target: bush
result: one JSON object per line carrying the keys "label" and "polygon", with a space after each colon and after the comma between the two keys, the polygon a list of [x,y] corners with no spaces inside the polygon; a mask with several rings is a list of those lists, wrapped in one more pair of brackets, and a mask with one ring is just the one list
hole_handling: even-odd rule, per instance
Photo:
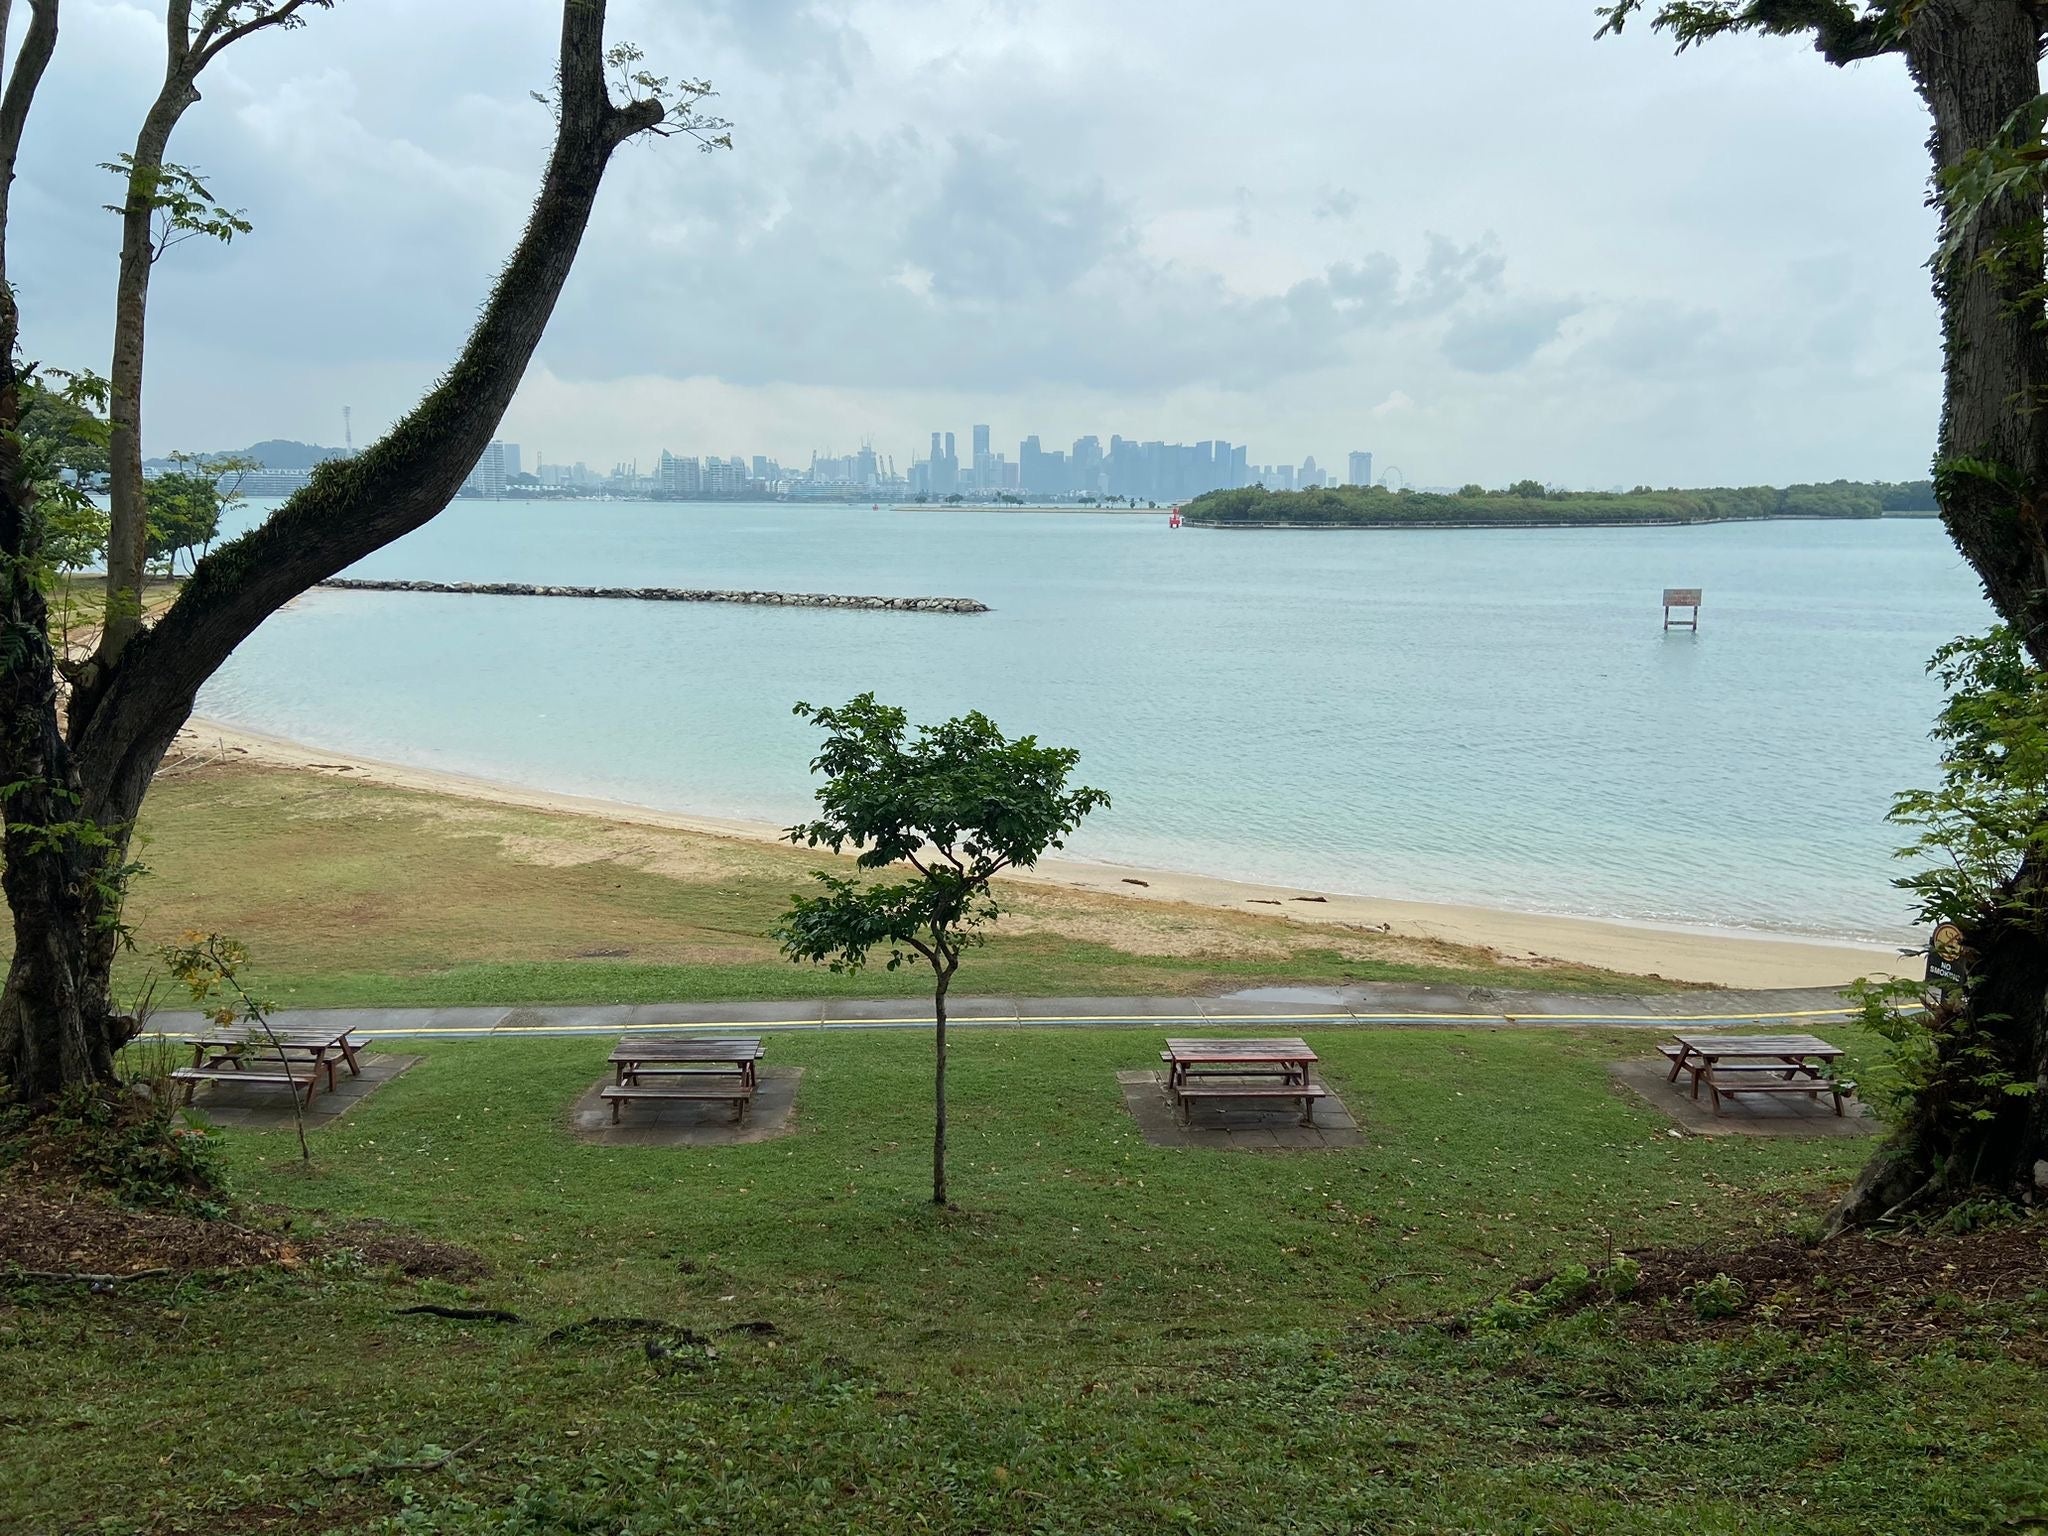
{"label": "bush", "polygon": [[1747,1293],[1741,1283],[1724,1272],[1715,1275],[1711,1280],[1700,1283],[1692,1288],[1691,1298],[1695,1315],[1703,1321],[1735,1316],[1742,1311],[1747,1302]]}
{"label": "bush", "polygon": [[1803,1247],[1811,1249],[1819,1246],[1825,1239],[1829,1230],[1829,1221],[1825,1216],[1809,1213],[1794,1218],[1788,1225],[1788,1235]]}
{"label": "bush", "polygon": [[1596,1288],[1596,1282],[1585,1264],[1571,1264],[1559,1269],[1535,1291],[1522,1290],[1495,1301],[1473,1319],[1472,1326],[1478,1331],[1516,1331],[1528,1327],[1542,1317],[1571,1308]]}
{"label": "bush", "polygon": [[186,1127],[175,1109],[167,1102],[136,1099],[121,1101],[83,1090],[67,1095],[49,1116],[8,1126],[6,1162],[32,1164],[38,1172],[66,1173],[129,1204],[212,1218],[226,1214],[228,1203],[224,1169],[219,1147],[212,1138]]}
{"label": "bush", "polygon": [[2000,1198],[1984,1196],[1965,1200],[1948,1209],[1928,1224],[1928,1231],[1958,1236],[1988,1228],[2006,1225],[2023,1219],[2024,1213],[2016,1203]]}
{"label": "bush", "polygon": [[1600,1274],[1599,1283],[1610,1300],[1621,1301],[1633,1295],[1640,1285],[1641,1265],[1628,1254],[1617,1254],[1606,1270]]}

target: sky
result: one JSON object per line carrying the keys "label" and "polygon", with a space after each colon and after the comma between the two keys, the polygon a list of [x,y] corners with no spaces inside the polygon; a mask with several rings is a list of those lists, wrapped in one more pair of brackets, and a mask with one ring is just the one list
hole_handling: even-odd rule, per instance
{"label": "sky", "polygon": [[[1115,0],[612,0],[608,35],[639,44],[659,73],[711,79],[737,147],[707,155],[681,139],[628,144],[616,156],[568,289],[501,432],[532,461],[649,464],[659,452],[774,455],[788,465],[871,441],[903,471],[931,433],[987,422],[1002,453],[1033,432],[1053,448],[1084,434],[1248,443],[1254,465],[1370,450],[1412,484],[1695,485],[1924,476],[1939,412],[1939,331],[1923,262],[1932,246],[1922,108],[1896,60],[1834,70],[1796,41],[1728,40],[1679,56],[1645,28],[1596,43],[1592,0]],[[302,29],[245,40],[211,66],[170,151],[256,226],[227,247],[192,242],[165,256],[151,290],[144,449],[224,450],[273,436],[338,445],[347,405],[361,446],[402,415],[454,357],[533,200],[553,125],[531,94],[550,85],[560,0],[342,0]],[[119,185],[97,166],[128,148],[163,71],[161,5],[65,0],[62,38],[28,130],[13,206],[11,257],[32,358],[105,372],[110,350]]]}

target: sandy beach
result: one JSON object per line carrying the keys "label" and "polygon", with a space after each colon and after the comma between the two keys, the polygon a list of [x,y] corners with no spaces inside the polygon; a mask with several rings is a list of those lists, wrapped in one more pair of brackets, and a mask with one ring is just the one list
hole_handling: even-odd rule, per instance
{"label": "sandy beach", "polygon": [[[1374,927],[1399,935],[1476,946],[1511,956],[1565,960],[1676,981],[1740,988],[1827,986],[1893,970],[1900,963],[1894,950],[1882,947],[1686,927],[1637,924],[1479,907],[1367,897],[1231,881],[1190,874],[1051,858],[1017,879],[1132,899],[1281,915],[1302,923]],[[232,758],[494,803],[756,842],[778,842],[781,829],[771,824],[666,811],[396,764],[320,749],[196,717],[179,736],[178,750],[190,756]]]}

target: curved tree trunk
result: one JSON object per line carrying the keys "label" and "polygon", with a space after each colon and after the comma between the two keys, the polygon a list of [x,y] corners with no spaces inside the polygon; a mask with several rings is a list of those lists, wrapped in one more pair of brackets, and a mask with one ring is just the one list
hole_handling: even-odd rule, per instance
{"label": "curved tree trunk", "polygon": [[[109,1004],[111,968],[119,937],[119,886],[130,830],[155,772],[205,680],[268,615],[306,589],[432,518],[447,505],[495,432],[568,278],[612,151],[629,137],[660,126],[666,111],[658,100],[612,104],[604,82],[604,0],[563,0],[556,143],[531,217],[460,357],[442,380],[387,436],[355,459],[327,464],[258,529],[199,561],[179,598],[153,627],[141,630],[72,697],[67,732],[60,730],[45,612],[35,582],[16,576],[0,594],[17,647],[0,683],[0,769],[15,790],[8,807],[6,889],[15,921],[16,953],[0,1003],[0,1076],[9,1099],[38,1105],[66,1087],[107,1083],[126,1027]],[[9,572],[28,573],[34,564],[34,509],[11,483],[0,525],[0,556]]]}
{"label": "curved tree trunk", "polygon": [[[1936,464],[1937,496],[1944,523],[2036,667],[2048,665],[2048,329],[2043,329],[2043,197],[2027,189],[1986,210],[1961,232],[1954,259],[1938,267],[1934,286],[1944,323],[1945,393]],[[1864,1224],[1899,1210],[1953,1201],[1975,1191],[2025,1198],[2036,1189],[2036,1164],[2048,1156],[2048,859],[2030,853],[1997,906],[1965,934],[1971,953],[1970,980],[1954,1011],[1935,1028],[1938,1068],[1907,1119],[1870,1162],[1838,1214],[1838,1225]],[[2027,0],[1924,0],[1904,32],[1906,61],[1934,120],[1929,146],[1938,180],[1973,151],[1992,143],[2041,95],[2041,20]],[[2035,1089],[2001,1098],[1980,1120],[1986,1072]]]}

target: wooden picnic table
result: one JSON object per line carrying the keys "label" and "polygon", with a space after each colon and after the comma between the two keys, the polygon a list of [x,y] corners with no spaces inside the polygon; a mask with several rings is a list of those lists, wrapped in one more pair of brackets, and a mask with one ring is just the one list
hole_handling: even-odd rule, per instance
{"label": "wooden picnic table", "polygon": [[701,1038],[631,1037],[621,1041],[608,1056],[615,1073],[615,1082],[601,1090],[601,1097],[611,1104],[613,1123],[619,1123],[621,1103],[634,1099],[729,1101],[735,1105],[735,1120],[742,1120],[757,1088],[757,1063],[765,1051],[760,1037]]}
{"label": "wooden picnic table", "polygon": [[204,1081],[270,1082],[290,1084],[295,1094],[302,1088],[309,1104],[323,1074],[330,1092],[338,1086],[337,1067],[346,1065],[352,1076],[360,1076],[362,1043],[347,1031],[322,1028],[266,1031],[253,1028],[219,1030],[185,1038],[194,1053],[192,1065],[172,1071],[171,1078],[184,1084],[184,1103],[190,1104],[198,1084]]}
{"label": "wooden picnic table", "polygon": [[1190,1123],[1193,1102],[1199,1099],[1298,1100],[1302,1107],[1302,1125],[1312,1125],[1314,1101],[1327,1095],[1327,1089],[1312,1082],[1312,1068],[1319,1058],[1300,1038],[1228,1039],[1200,1038],[1169,1038],[1160,1056],[1168,1067],[1167,1090],[1179,1109],[1182,1123]]}
{"label": "wooden picnic table", "polygon": [[1743,1036],[1678,1032],[1675,1043],[1658,1049],[1672,1063],[1668,1081],[1676,1082],[1682,1072],[1692,1075],[1692,1097],[1697,1099],[1702,1084],[1709,1090],[1715,1115],[1723,1113],[1722,1098],[1740,1094],[1789,1093],[1831,1097],[1836,1115],[1843,1115],[1843,1100],[1855,1087],[1830,1075],[1829,1068],[1844,1055],[1842,1050],[1807,1033]]}

